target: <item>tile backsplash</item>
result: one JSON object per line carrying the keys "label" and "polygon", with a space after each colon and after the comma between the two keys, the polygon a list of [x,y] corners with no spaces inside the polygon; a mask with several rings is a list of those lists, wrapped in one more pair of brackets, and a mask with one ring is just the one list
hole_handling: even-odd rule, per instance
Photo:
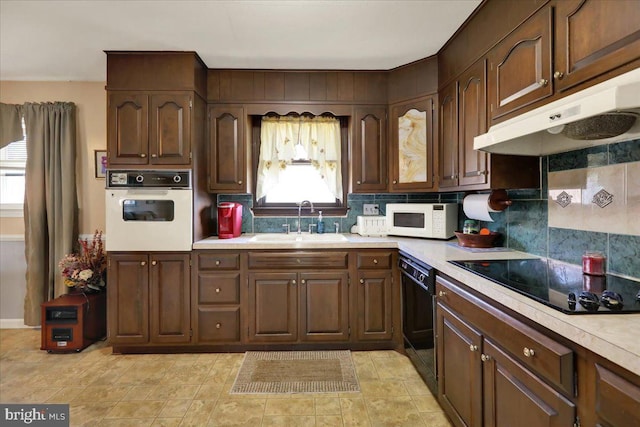
{"label": "tile backsplash", "polygon": [[[504,211],[492,214],[494,222],[482,223],[488,228],[503,234],[502,245],[518,250],[574,264],[580,264],[582,254],[588,250],[597,250],[606,253],[609,272],[640,278],[640,233],[638,227],[640,215],[640,139],[542,157],[542,189],[508,190],[513,205]],[[347,199],[350,210],[345,217],[324,217],[326,231],[333,231],[333,224],[338,222],[340,232],[348,232],[362,213],[364,203],[377,203],[384,215],[386,203],[456,202],[460,203],[459,218],[459,230],[465,218],[461,205],[465,192],[450,193],[368,194],[349,194]],[[235,201],[243,204],[243,233],[283,232],[283,224],[290,224],[292,229],[297,226],[297,217],[253,217],[251,212],[252,196],[247,194],[233,195],[218,195],[218,201]],[[568,190],[571,210],[563,210],[557,199],[560,192],[556,190]],[[600,198],[593,196],[602,189],[613,195],[612,201],[603,208],[591,201],[607,202],[607,194]],[[308,224],[317,222],[317,213],[312,216],[303,216],[301,230],[308,230]],[[572,205],[580,200],[580,213],[574,212]]]}

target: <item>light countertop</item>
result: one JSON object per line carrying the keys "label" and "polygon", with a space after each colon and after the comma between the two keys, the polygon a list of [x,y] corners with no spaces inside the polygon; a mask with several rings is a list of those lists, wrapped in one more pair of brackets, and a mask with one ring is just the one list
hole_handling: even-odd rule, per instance
{"label": "light countertop", "polygon": [[432,266],[437,270],[463,283],[499,303],[534,321],[544,327],[615,363],[628,370],[640,375],[640,314],[567,315],[449,263],[452,260],[510,259],[537,258],[533,255],[516,251],[494,252],[471,252],[452,246],[446,241],[396,237],[363,237],[358,235],[344,234],[345,241],[337,242],[302,241],[296,242],[259,242],[251,241],[254,235],[245,235],[232,239],[220,239],[212,237],[194,243],[193,249],[230,250],[257,249],[263,250],[268,249],[330,249],[373,248],[398,248]]}

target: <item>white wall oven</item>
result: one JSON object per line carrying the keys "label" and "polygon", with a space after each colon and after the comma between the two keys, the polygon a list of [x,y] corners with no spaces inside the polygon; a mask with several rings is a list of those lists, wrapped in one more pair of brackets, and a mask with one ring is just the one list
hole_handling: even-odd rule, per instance
{"label": "white wall oven", "polygon": [[191,251],[193,238],[193,194],[191,182],[191,172],[187,170],[172,171],[168,170],[157,171],[107,170],[106,203],[106,251]]}

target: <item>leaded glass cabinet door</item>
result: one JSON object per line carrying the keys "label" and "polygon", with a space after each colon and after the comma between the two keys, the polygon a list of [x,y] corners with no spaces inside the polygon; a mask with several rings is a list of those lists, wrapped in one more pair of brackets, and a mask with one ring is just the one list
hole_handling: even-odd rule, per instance
{"label": "leaded glass cabinet door", "polygon": [[392,156],[391,178],[390,191],[402,192],[411,191],[428,191],[433,189],[436,172],[434,168],[435,163],[433,119],[434,103],[434,96],[428,96],[412,101],[392,106],[391,126]]}

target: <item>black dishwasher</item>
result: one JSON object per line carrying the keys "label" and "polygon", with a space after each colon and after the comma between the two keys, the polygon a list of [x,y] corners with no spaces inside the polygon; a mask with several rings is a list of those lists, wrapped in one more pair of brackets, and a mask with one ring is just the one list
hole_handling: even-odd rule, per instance
{"label": "black dishwasher", "polygon": [[434,320],[434,306],[435,270],[430,266],[405,253],[400,251],[398,264],[401,271],[403,331],[405,351],[421,376],[433,394],[437,396],[437,383]]}

